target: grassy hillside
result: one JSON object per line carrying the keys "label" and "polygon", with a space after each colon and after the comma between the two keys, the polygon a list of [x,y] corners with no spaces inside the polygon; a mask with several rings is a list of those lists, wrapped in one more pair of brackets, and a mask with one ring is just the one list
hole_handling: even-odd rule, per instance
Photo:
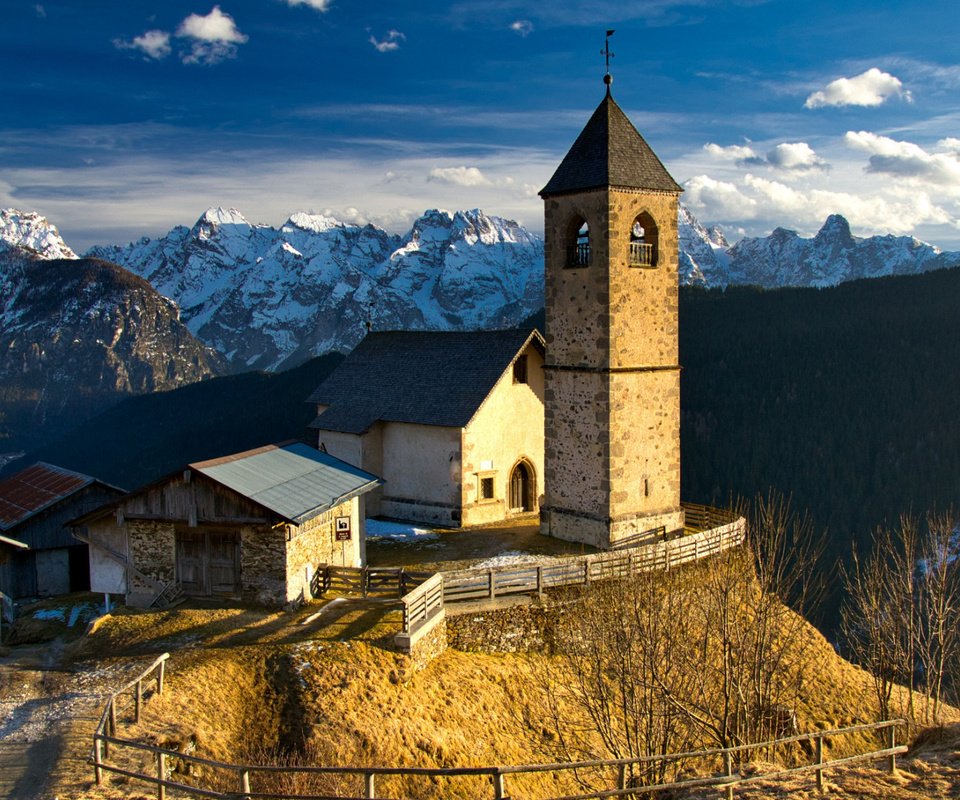
{"label": "grassy hillside", "polygon": [[[450,649],[420,671],[388,647],[399,624],[398,612],[363,601],[329,606],[319,616],[317,605],[287,615],[248,609],[207,609],[198,606],[160,612],[118,612],[101,620],[74,652],[74,670],[99,670],[103,657],[148,659],[150,654],[171,651],[165,695],[149,700],[142,725],[123,729],[123,735],[219,760],[288,764],[292,763],[453,767],[553,761],[559,749],[548,719],[543,676],[557,667],[557,657],[543,652],[466,652]],[[805,675],[797,708],[801,730],[824,729],[870,719],[868,675],[839,658],[823,637],[808,624],[796,629],[794,647],[805,654]],[[377,783],[381,795],[426,798],[472,798],[490,796],[489,783],[476,778],[445,780],[382,778]],[[955,765],[932,763],[921,757],[902,765],[895,792],[873,797],[929,798],[932,788],[960,785]],[[91,788],[89,766],[80,766],[54,788],[63,796],[117,799],[148,788],[111,776],[102,792]],[[584,790],[570,778],[544,774],[508,779],[512,797],[541,798]],[[290,780],[257,789],[288,792],[337,791],[355,797],[359,786],[328,777],[323,784]],[[509,629],[525,611],[515,609],[465,617],[468,625],[485,624]],[[847,779],[890,790],[889,780],[867,768],[847,774]],[[174,762],[175,780],[218,780],[215,772],[194,767],[190,774]],[[829,745],[826,756],[837,757],[874,743],[857,740]],[[152,756],[143,752],[129,764],[152,772]],[[813,796],[812,777],[793,789]],[[591,782],[599,778],[581,772],[580,779]],[[760,761],[749,769],[770,769]],[[795,756],[809,758],[801,746]],[[872,796],[839,792],[836,796]]]}
{"label": "grassy hillside", "polygon": [[298,367],[282,373],[253,372],[207,380],[172,391],[131,398],[81,425],[67,436],[36,449],[6,468],[6,473],[21,469],[39,459],[86,473],[129,490],[193,462],[292,438],[314,440],[306,427],[315,415],[315,408],[303,402],[344,357],[336,353],[312,359]]}

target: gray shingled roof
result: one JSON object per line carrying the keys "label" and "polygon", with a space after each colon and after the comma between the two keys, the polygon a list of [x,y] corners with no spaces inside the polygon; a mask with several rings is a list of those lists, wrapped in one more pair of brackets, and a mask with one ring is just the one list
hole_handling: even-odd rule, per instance
{"label": "gray shingled roof", "polygon": [[300,524],[349,499],[376,487],[382,481],[373,475],[302,443],[273,445],[213,460],[191,464],[190,468],[243,496],[293,523]]}
{"label": "gray shingled roof", "polygon": [[366,431],[377,421],[401,422],[461,428],[466,426],[500,377],[531,339],[542,349],[542,339],[537,331],[520,330],[458,332],[376,332],[368,334],[327,379],[315,391],[306,402],[330,406],[310,424],[314,428],[358,434]]}
{"label": "gray shingled roof", "polygon": [[608,92],[547,184],[540,192],[541,197],[607,186],[671,192],[682,192],[681,188],[671,176],[653,151]]}

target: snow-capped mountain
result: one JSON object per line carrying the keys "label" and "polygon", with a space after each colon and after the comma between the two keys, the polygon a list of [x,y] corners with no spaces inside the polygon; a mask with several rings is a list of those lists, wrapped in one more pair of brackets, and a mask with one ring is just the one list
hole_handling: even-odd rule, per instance
{"label": "snow-capped mountain", "polygon": [[117,402],[124,396],[174,388],[225,371],[221,356],[200,344],[179,320],[177,307],[143,280],[117,265],[93,259],[43,259],[27,248],[8,244],[0,254],[0,412],[7,434],[14,438],[35,436],[42,428],[49,434],[65,431],[82,419]]}
{"label": "snow-capped mountain", "polygon": [[701,226],[687,213],[689,220],[684,224],[684,213],[681,209],[681,282],[718,288],[730,284],[748,284],[771,288],[790,286],[825,287],[856,279],[919,273],[941,268],[960,266],[960,252],[945,252],[913,237],[888,235],[865,238],[853,236],[846,218],[836,214],[828,217],[815,237],[805,238],[791,230],[777,228],[769,236],[743,238],[731,247]]}
{"label": "snow-capped mountain", "polygon": [[0,249],[18,248],[29,252],[41,258],[48,259],[67,258],[74,259],[78,257],[65,243],[55,227],[43,216],[35,212],[23,212],[13,208],[0,210]]}
{"label": "snow-capped mountain", "polygon": [[426,211],[405,236],[393,235],[373,225],[349,225],[327,216],[295,213],[279,229],[250,223],[237,210],[217,208],[206,211],[192,228],[179,227],[157,240],[145,238],[124,247],[95,247],[87,254],[114,261],[141,275],[181,307],[184,323],[203,341],[226,355],[236,368],[275,368],[296,363],[316,354],[352,348],[370,326],[379,329],[460,329],[505,327],[517,324],[542,305],[543,241],[514,222],[479,211]]}
{"label": "snow-capped mountain", "polygon": [[681,285],[714,285],[706,277],[723,274],[728,267],[727,251],[730,247],[720,227],[705,228],[685,206],[681,204],[678,215],[679,251],[679,273]]}

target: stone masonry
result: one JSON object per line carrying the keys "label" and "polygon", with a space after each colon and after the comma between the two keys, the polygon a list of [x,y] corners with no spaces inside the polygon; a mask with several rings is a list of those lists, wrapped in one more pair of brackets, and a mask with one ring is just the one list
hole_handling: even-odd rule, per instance
{"label": "stone masonry", "polygon": [[[681,528],[679,452],[678,279],[677,193],[605,187],[545,198],[546,273],[545,502],[542,523],[543,533],[608,549],[626,537],[664,525],[668,531]],[[656,241],[656,265],[650,268],[629,265],[630,230],[640,215]],[[590,235],[590,264],[571,268],[567,253],[582,219],[588,223]]]}

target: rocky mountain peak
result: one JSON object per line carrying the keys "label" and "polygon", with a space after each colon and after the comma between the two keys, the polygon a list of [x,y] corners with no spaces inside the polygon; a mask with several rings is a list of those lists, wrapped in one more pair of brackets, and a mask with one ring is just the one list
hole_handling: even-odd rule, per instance
{"label": "rocky mountain peak", "polygon": [[47,218],[35,212],[25,212],[17,209],[9,208],[0,210],[0,242],[12,247],[17,248],[44,259],[57,259],[61,258],[74,259],[78,257],[74,251],[67,246],[54,225],[49,222]]}
{"label": "rocky mountain peak", "polygon": [[814,239],[821,243],[830,243],[834,246],[846,249],[854,247],[856,243],[847,220],[841,214],[831,214],[826,220]]}

